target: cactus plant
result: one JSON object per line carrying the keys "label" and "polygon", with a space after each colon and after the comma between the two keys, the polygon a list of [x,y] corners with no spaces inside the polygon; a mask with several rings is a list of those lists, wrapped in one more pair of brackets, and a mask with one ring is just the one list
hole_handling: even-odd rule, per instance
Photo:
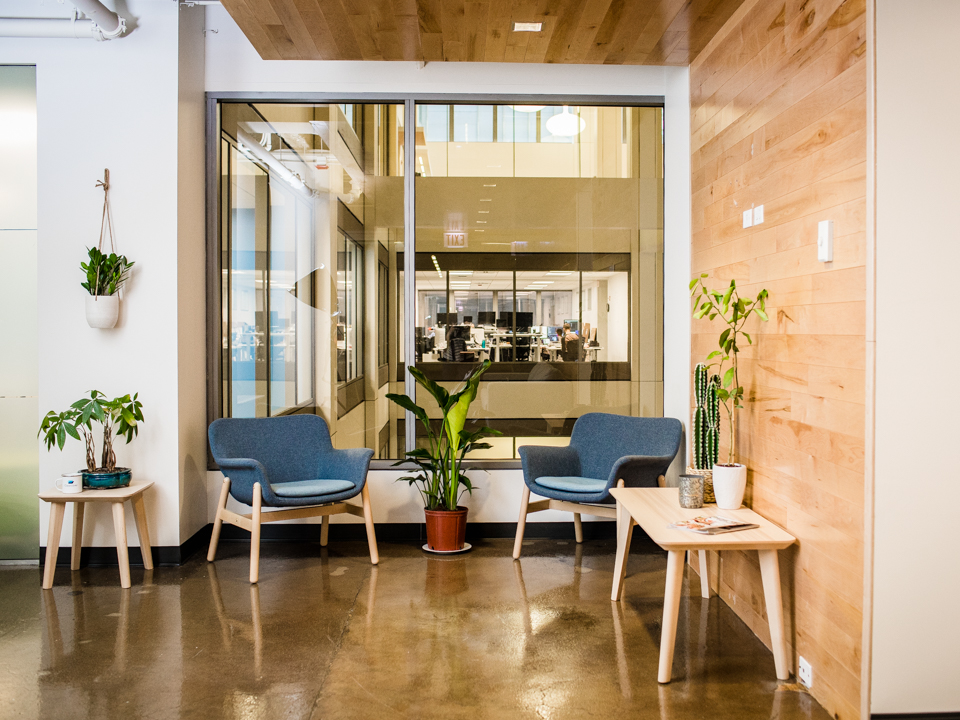
{"label": "cactus plant", "polygon": [[695,368],[694,375],[695,397],[697,406],[694,417],[693,446],[693,468],[698,469],[711,469],[717,460],[719,449],[719,424],[720,420],[718,390],[721,381],[718,375],[709,376],[709,367],[700,362]]}

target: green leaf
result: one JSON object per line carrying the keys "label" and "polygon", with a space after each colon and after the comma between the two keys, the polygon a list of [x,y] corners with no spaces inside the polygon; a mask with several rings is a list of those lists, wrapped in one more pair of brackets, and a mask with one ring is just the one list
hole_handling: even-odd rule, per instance
{"label": "green leaf", "polygon": [[470,405],[477,395],[478,384],[483,373],[487,371],[492,364],[490,360],[485,360],[470,377],[467,381],[465,389],[457,394],[457,401],[450,410],[446,418],[446,430],[450,447],[456,450],[460,448],[460,434],[465,426],[466,418]]}
{"label": "green leaf", "polygon": [[725,344],[731,332],[731,328],[728,328],[722,332],[718,343],[722,346]]}
{"label": "green leaf", "polygon": [[696,279],[691,280],[689,284],[689,289],[693,290],[699,281],[695,278]]}
{"label": "green leaf", "polygon": [[759,316],[762,321],[767,322],[769,319],[765,311],[759,308],[755,308],[755,313]]}
{"label": "green leaf", "polygon": [[734,368],[732,367],[727,369],[727,370],[724,374],[722,383],[724,387],[729,387],[733,381],[734,373]]}
{"label": "green leaf", "polygon": [[445,408],[449,399],[449,392],[444,388],[432,380],[426,377],[422,372],[413,366],[409,366],[408,370],[418,383],[423,387],[434,397],[440,408]]}
{"label": "green leaf", "polygon": [[428,429],[430,425],[428,416],[425,410],[416,404],[408,396],[390,393],[385,396],[404,409],[412,412]]}
{"label": "green leaf", "polygon": [[741,333],[745,336],[748,341],[748,343],[752,344],[752,340],[750,335],[747,333],[745,332]]}
{"label": "green leaf", "polygon": [[720,350],[716,350],[707,355],[706,360],[710,360],[722,354]]}

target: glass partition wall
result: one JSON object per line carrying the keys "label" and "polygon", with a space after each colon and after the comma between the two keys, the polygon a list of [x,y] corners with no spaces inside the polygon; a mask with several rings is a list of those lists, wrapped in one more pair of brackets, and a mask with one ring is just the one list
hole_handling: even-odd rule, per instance
{"label": "glass partition wall", "polygon": [[[662,108],[650,107],[417,104],[413,137],[415,218],[413,278],[404,277],[404,240],[404,109],[403,105],[220,102],[221,393],[216,405],[224,415],[255,417],[308,411],[326,417],[337,447],[372,447],[380,460],[401,457],[406,446],[405,415],[384,397],[389,392],[404,392],[405,347],[416,348],[412,360],[429,377],[453,390],[483,359],[492,361],[468,420],[505,433],[477,458],[516,459],[519,444],[566,444],[577,416],[592,411],[654,416],[662,414]],[[404,318],[405,293],[413,293],[414,318]],[[438,418],[432,400],[420,393],[417,401]]]}

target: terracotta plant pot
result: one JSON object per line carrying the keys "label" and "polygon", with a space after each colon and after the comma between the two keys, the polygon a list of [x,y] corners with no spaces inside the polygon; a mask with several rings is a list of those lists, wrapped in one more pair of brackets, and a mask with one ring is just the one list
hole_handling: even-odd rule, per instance
{"label": "terracotta plant pot", "polygon": [[425,510],[427,542],[429,549],[441,552],[459,551],[464,548],[467,513],[469,508],[458,506],[457,510]]}
{"label": "terracotta plant pot", "polygon": [[733,465],[713,465],[713,483],[718,509],[732,510],[739,509],[742,505],[746,484],[746,466],[741,464]]}

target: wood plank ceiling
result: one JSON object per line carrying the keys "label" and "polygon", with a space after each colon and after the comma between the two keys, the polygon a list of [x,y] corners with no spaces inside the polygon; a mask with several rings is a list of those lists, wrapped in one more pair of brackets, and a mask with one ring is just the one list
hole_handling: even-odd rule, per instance
{"label": "wood plank ceiling", "polygon": [[[744,0],[222,0],[224,6],[264,60],[391,60],[643,65],[687,65],[695,58]],[[514,22],[543,23],[541,32],[514,32]]]}

